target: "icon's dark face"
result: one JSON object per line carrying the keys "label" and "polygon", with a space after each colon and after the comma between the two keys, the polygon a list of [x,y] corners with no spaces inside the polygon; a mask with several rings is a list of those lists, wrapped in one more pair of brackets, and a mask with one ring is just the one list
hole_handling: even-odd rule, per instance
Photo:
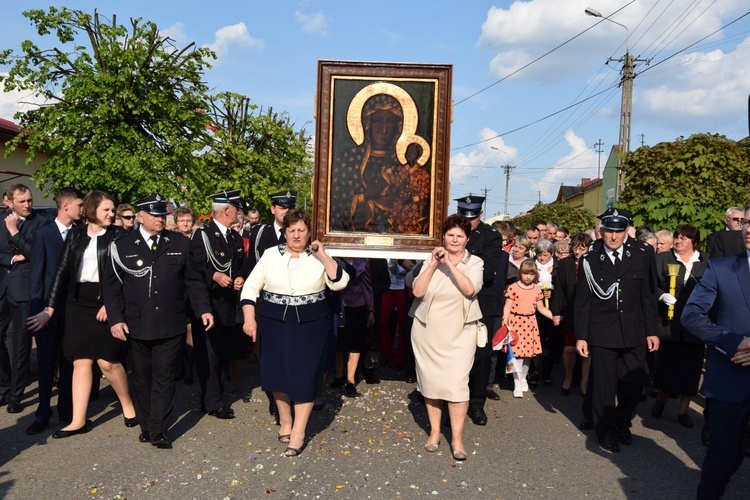
{"label": "icon's dark face", "polygon": [[380,150],[385,150],[393,146],[397,135],[400,133],[400,129],[401,120],[399,116],[387,110],[376,110],[370,117],[370,138],[373,149]]}

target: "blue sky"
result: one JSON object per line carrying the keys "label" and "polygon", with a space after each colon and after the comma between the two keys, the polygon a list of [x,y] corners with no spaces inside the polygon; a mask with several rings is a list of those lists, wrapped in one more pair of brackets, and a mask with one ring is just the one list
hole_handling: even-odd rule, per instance
{"label": "blue sky", "polygon": [[[619,64],[605,61],[625,54],[625,28],[584,14],[589,6],[607,16],[619,10],[611,19],[628,27],[630,52],[652,62],[636,66],[631,147],[650,145],[699,132],[722,133],[735,140],[748,136],[748,100],[750,71],[750,14],[725,29],[721,28],[750,11],[746,0],[537,0],[511,2],[406,1],[355,2],[351,1],[154,1],[100,2],[69,0],[64,6],[109,16],[114,13],[122,24],[132,17],[148,18],[183,45],[193,41],[214,48],[219,58],[204,78],[213,90],[246,94],[257,104],[288,112],[294,122],[312,131],[318,59],[439,63],[453,64],[454,120],[451,129],[451,198],[489,190],[486,217],[503,212],[505,177],[500,166],[508,162],[516,168],[511,172],[508,211],[512,216],[528,209],[538,200],[553,201],[561,183],[572,186],[597,175],[596,141],[603,141],[602,166],[611,147],[617,144],[620,105]],[[0,21],[0,49],[17,48],[23,40],[38,38],[21,11],[30,8],[47,8],[50,2],[27,1],[5,4]],[[0,117],[8,119],[33,96],[0,93]],[[508,75],[589,28],[584,33],[523,70]],[[588,101],[546,120],[532,123],[593,95]],[[38,41],[39,47],[49,47],[55,40]]]}

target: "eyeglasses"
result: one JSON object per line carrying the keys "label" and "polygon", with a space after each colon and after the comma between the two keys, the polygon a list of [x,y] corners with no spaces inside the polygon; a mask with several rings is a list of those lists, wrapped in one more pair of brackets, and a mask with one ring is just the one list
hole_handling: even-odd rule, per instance
{"label": "eyeglasses", "polygon": [[738,217],[732,217],[728,219],[734,222],[741,222],[745,219]]}
{"label": "eyeglasses", "polygon": [[125,220],[131,220],[135,219],[135,215],[131,215],[127,216],[125,215],[121,215],[120,217]]}
{"label": "eyeglasses", "polygon": [[748,227],[746,226],[750,225],[750,220],[742,218],[743,219],[739,219],[740,226],[743,228]]}
{"label": "eyeglasses", "polygon": [[177,222],[180,223],[188,223],[192,224],[193,222],[193,220],[191,219],[178,219]]}

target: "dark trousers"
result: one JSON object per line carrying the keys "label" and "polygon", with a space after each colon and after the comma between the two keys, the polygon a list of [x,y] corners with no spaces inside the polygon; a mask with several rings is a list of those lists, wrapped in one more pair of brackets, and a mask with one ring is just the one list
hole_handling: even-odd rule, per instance
{"label": "dark trousers", "polygon": [[223,397],[224,389],[224,379],[227,371],[228,361],[228,347],[230,328],[216,324],[208,333],[199,319],[192,321],[192,328],[195,360],[198,378],[201,389],[201,408],[207,412],[215,411],[225,406]]}
{"label": "dark trousers", "polygon": [[750,395],[742,401],[737,403],[730,403],[710,398],[710,411],[707,416],[710,429],[710,440],[702,468],[700,481],[697,491],[697,498],[701,500],[716,499],[722,496],[732,476],[738,469],[743,459],[745,434],[750,418]]}
{"label": "dark trousers", "polygon": [[[405,307],[405,289],[398,290],[388,290],[382,296],[381,312],[379,325],[380,353],[383,359],[388,361],[395,358],[395,364],[400,367],[404,365],[405,361],[405,318],[406,314]],[[397,348],[394,354],[393,343],[394,341],[389,328],[389,318],[394,308],[398,311],[398,325],[399,331]]]}
{"label": "dark trousers", "polygon": [[64,324],[64,315],[60,314],[53,317],[47,327],[35,334],[39,375],[39,402],[35,415],[37,419],[48,419],[52,416],[51,397],[54,383],[55,365],[59,365],[60,371],[58,386],[58,400],[57,404],[58,416],[61,422],[72,420],[72,376],[73,366],[71,358],[63,358],[62,353],[62,340]]}
{"label": "dark trousers", "polygon": [[15,401],[20,402],[23,396],[29,374],[30,366],[30,358],[32,342],[32,336],[26,326],[26,322],[29,315],[29,302],[16,302],[8,297],[8,307],[10,310],[13,326],[12,337],[12,347],[10,355],[11,363],[11,380],[10,389],[8,396],[9,401]]}
{"label": "dark trousers", "polygon": [[486,401],[486,395],[487,383],[491,367],[491,359],[493,352],[491,345],[491,335],[490,331],[494,323],[494,317],[486,317],[481,320],[488,330],[488,342],[483,348],[477,347],[475,351],[475,356],[473,364],[469,374],[469,384],[470,398],[469,403],[471,408],[483,409]]}
{"label": "dark trousers", "polygon": [[11,384],[11,370],[10,353],[8,331],[11,321],[11,315],[7,303],[7,298],[3,297],[0,301],[0,396],[6,396],[10,390]]}
{"label": "dark trousers", "polygon": [[162,433],[166,434],[169,427],[175,400],[175,381],[177,369],[178,359],[182,352],[184,338],[184,334],[165,339],[145,340],[130,338],[131,379],[134,398],[134,403],[141,430],[153,434]]}
{"label": "dark trousers", "polygon": [[619,430],[628,428],[632,415],[639,400],[642,386],[647,376],[645,365],[647,346],[643,345],[629,348],[607,348],[596,346],[590,346],[592,384],[591,385],[593,413],[596,432],[601,441],[607,437],[615,439]]}

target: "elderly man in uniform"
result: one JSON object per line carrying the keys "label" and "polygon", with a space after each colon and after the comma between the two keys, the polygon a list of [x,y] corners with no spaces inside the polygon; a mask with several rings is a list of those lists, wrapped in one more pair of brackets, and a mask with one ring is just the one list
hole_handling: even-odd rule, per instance
{"label": "elderly man in uniform", "polygon": [[189,261],[190,242],[182,236],[165,229],[168,211],[164,198],[158,194],[153,194],[136,202],[141,222],[140,226],[125,237],[113,242],[110,248],[111,263],[105,268],[103,285],[105,305],[112,335],[123,341],[130,339],[131,376],[136,410],[141,430],[138,441],[149,442],[160,449],[171,447],[167,435],[175,398],[175,378],[186,329],[184,300],[186,288],[195,314],[199,315],[206,331],[213,326],[213,318],[209,310],[205,291],[200,282],[190,282],[186,278]]}
{"label": "elderly man in uniform", "polygon": [[195,357],[201,389],[201,408],[211,416],[221,419],[234,419],[234,412],[223,400],[225,374],[229,359],[229,343],[239,328],[241,333],[242,322],[238,307],[239,293],[249,272],[241,235],[230,227],[236,222],[239,212],[242,208],[239,190],[225,190],[211,196],[212,200],[213,220],[207,225],[197,230],[192,237],[190,248],[191,272],[196,272],[207,292],[216,326],[209,332],[198,316],[194,316],[192,323]]}
{"label": "elderly man in uniform", "polygon": [[602,239],[595,241],[581,259],[576,290],[575,317],[576,349],[582,357],[591,357],[591,376],[588,390],[592,392],[594,424],[602,448],[613,453],[620,450],[618,442],[629,445],[632,441],[630,421],[640,396],[642,386],[647,377],[646,358],[647,351],[656,351],[659,347],[657,305],[659,296],[653,248],[647,243],[627,237],[627,230],[632,220],[632,212],[611,207],[600,216]]}
{"label": "elderly man in uniform", "polygon": [[[470,220],[472,230],[465,248],[472,254],[482,259],[484,263],[483,285],[477,296],[478,301],[482,316],[481,321],[487,328],[488,332],[492,331],[496,320],[502,313],[501,299],[495,292],[493,288],[497,266],[501,259],[503,251],[502,246],[502,236],[493,228],[480,220],[483,213],[482,208],[485,197],[469,195],[455,200],[458,208],[457,212]],[[489,342],[484,346],[476,348],[474,362],[469,375],[470,400],[468,414],[475,425],[487,425],[487,417],[484,408],[488,393],[487,384],[490,375],[492,348]],[[490,395],[497,395],[493,391]]]}

